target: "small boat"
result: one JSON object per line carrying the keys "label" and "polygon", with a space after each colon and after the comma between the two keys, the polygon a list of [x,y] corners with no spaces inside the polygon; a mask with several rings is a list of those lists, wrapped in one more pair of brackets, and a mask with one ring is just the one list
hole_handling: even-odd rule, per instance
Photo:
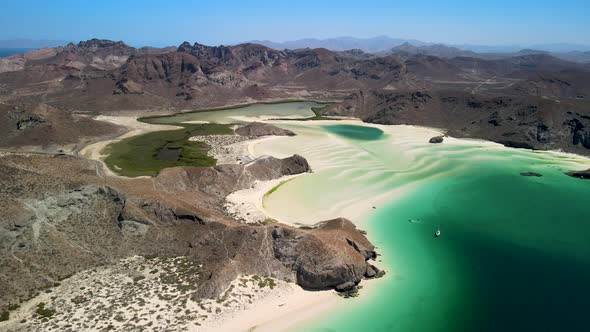
{"label": "small boat", "polygon": [[438,226],[435,232],[434,231],[434,236],[437,237],[439,237],[441,233],[440,230],[440,229]]}

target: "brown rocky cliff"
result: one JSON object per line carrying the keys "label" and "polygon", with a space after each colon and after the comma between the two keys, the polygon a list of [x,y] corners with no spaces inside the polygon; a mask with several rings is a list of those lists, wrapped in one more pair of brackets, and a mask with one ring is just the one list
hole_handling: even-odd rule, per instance
{"label": "brown rocky cliff", "polygon": [[[0,293],[0,309],[20,298],[24,300],[35,292],[77,272],[133,255],[155,255],[165,257],[186,256],[203,265],[195,297],[215,297],[226,289],[230,281],[240,274],[253,274],[273,277],[296,282],[309,289],[352,289],[365,276],[373,276],[373,268],[366,261],[374,256],[373,246],[349,221],[342,219],[325,222],[311,229],[300,229],[281,224],[261,225],[240,224],[209,208],[204,199],[207,195],[202,191],[177,191],[175,187],[167,188],[153,179],[104,179],[97,176],[95,163],[74,157],[64,156],[55,157],[40,155],[5,155],[0,158],[0,181],[3,185],[0,195],[0,206],[5,212],[0,220],[0,261],[5,268],[0,270],[0,287],[7,291]],[[31,183],[36,185],[36,191],[25,190]]]}

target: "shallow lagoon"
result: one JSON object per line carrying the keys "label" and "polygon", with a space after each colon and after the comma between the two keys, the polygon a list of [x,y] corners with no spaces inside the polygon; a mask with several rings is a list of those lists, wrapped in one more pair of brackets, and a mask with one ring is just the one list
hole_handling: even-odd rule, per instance
{"label": "shallow lagoon", "polygon": [[242,107],[230,108],[222,110],[201,111],[181,113],[173,116],[155,117],[146,118],[148,123],[167,124],[173,124],[192,121],[225,124],[258,121],[277,118],[301,119],[316,116],[311,107],[319,107],[323,105],[313,102],[286,102],[282,103],[260,104],[255,104]]}

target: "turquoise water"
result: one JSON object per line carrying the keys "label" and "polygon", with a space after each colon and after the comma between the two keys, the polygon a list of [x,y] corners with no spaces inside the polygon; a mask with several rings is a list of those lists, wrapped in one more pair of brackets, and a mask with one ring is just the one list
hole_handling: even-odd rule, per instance
{"label": "turquoise water", "polygon": [[[569,177],[563,174],[573,162],[566,156],[561,158],[543,153],[520,150],[453,145],[425,145],[414,149],[412,161],[417,167],[397,167],[404,157],[387,139],[387,135],[377,134],[375,128],[347,126],[321,126],[325,131],[342,137],[353,147],[365,152],[347,174],[359,177],[351,185],[362,179],[367,186],[395,187],[405,183],[416,183],[410,192],[377,207],[367,218],[364,227],[381,255],[377,265],[387,268],[388,275],[356,299],[348,300],[337,311],[295,329],[310,331],[588,331],[587,315],[590,308],[590,182]],[[293,188],[320,198],[330,194],[320,180],[328,181],[335,171],[331,168],[288,183],[272,194],[278,199],[284,194],[293,195]],[[382,164],[378,178],[355,175],[359,170],[369,172],[365,165],[372,162]],[[543,177],[524,177],[519,174],[526,171],[542,173]],[[439,225],[442,233],[441,238],[435,238],[432,233]],[[293,207],[307,200],[291,197]],[[308,188],[306,192],[301,187],[305,182]]]}
{"label": "turquoise water", "polygon": [[334,125],[321,126],[331,132],[345,137],[360,140],[375,140],[379,139],[384,135],[383,131],[377,128],[360,126],[347,124],[338,124]]}
{"label": "turquoise water", "polygon": [[[278,124],[295,132],[298,136],[266,141],[255,147],[261,155],[279,153],[281,158],[298,152],[309,160],[314,172],[295,178],[282,186],[264,201],[280,220],[311,223],[350,213],[357,208],[356,202],[400,189],[405,190],[373,208],[371,201],[364,206],[368,212],[359,223],[381,255],[375,264],[387,270],[385,278],[368,282],[358,298],[344,300],[336,310],[294,329],[298,331],[588,331],[587,314],[590,310],[590,182],[565,176],[564,171],[588,168],[588,160],[570,156],[495,147],[483,143],[457,144],[427,144],[432,132],[415,133],[404,127],[377,127],[339,122],[306,122]],[[246,117],[255,118],[262,117],[309,116],[312,103],[291,103],[276,105],[251,106],[247,109],[185,114],[186,120],[202,120],[225,123]],[[543,177],[522,177],[520,172],[539,172]],[[441,238],[434,238],[433,233],[438,226],[442,230]]]}

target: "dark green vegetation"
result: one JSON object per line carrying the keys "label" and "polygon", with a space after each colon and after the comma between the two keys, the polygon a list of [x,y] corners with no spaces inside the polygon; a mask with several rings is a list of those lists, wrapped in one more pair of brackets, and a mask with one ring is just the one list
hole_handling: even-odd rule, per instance
{"label": "dark green vegetation", "polygon": [[373,127],[361,126],[344,124],[342,125],[333,125],[321,126],[325,129],[335,134],[345,137],[358,140],[375,140],[379,139],[383,137],[384,133],[383,131],[377,128]]}
{"label": "dark green vegetation", "polygon": [[259,275],[254,275],[252,278],[253,281],[256,282],[259,288],[269,287],[270,289],[274,289],[275,286],[276,288],[276,283],[273,278],[258,276]]}
{"label": "dark green vegetation", "polygon": [[[110,169],[121,175],[128,176],[155,176],[162,168],[178,166],[199,166],[206,167],[215,165],[216,160],[206,154],[209,148],[204,142],[192,142],[187,139],[192,136],[233,134],[228,125],[216,124],[176,124],[184,128],[175,130],[159,131],[128,138],[108,146],[105,152],[110,155],[104,160]],[[181,151],[176,157],[171,157],[169,151]],[[139,121],[151,123],[150,118],[143,118]]]}
{"label": "dark green vegetation", "polygon": [[45,303],[41,302],[37,305],[36,313],[39,317],[40,318],[50,318],[55,314],[55,310],[48,308],[45,307]]}
{"label": "dark green vegetation", "polygon": [[[182,127],[182,129],[152,132],[126,139],[108,146],[105,152],[108,156],[105,161],[109,168],[118,174],[131,177],[140,176],[154,176],[164,168],[178,166],[186,166],[207,167],[216,165],[216,159],[208,156],[207,151],[211,148],[204,143],[187,141],[190,136],[219,135],[229,135],[234,133],[230,128],[231,124],[217,124],[213,123],[201,124],[193,124],[185,123],[187,114],[215,111],[242,109],[257,104],[250,104],[211,109],[207,109],[164,116],[151,116],[138,119],[138,121],[151,124],[162,124]],[[331,118],[321,116],[321,111],[327,104],[316,104],[322,107],[310,107],[315,116],[303,120],[327,120]],[[293,103],[303,103],[302,101],[288,100],[282,100],[273,102],[258,103],[262,105],[269,105]]]}
{"label": "dark green vegetation", "polygon": [[0,322],[9,320],[10,315],[9,312],[10,311],[5,310],[7,311],[3,311],[0,315]]}

